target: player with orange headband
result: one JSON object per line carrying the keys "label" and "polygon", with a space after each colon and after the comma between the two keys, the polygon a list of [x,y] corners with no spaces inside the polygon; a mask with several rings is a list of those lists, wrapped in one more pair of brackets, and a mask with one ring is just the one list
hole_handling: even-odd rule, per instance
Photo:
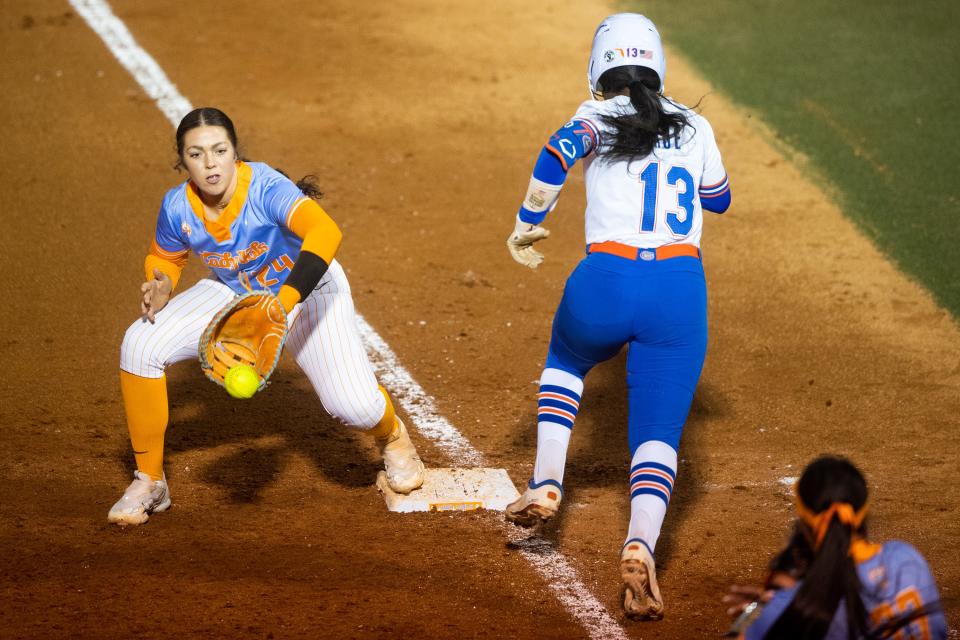
{"label": "player with orange headband", "polygon": [[[865,522],[868,512],[867,487],[863,476],[853,464],[843,458],[823,457],[811,462],[796,485],[797,525],[789,544],[775,559],[765,589],[735,587],[724,602],[739,604],[729,611],[734,614],[746,607],[756,608],[760,613],[740,637],[750,640],[765,638],[822,638],[842,640],[853,638],[946,639],[946,624],[934,579],[923,556],[908,543],[899,540],[876,544],[867,540]],[[761,610],[751,599],[767,600]]]}

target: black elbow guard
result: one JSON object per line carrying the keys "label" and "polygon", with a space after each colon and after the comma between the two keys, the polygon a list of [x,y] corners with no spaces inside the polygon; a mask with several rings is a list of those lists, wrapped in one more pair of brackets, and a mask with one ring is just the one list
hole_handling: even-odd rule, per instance
{"label": "black elbow guard", "polygon": [[301,301],[305,300],[314,289],[330,266],[323,258],[309,251],[301,251],[285,283],[299,292]]}

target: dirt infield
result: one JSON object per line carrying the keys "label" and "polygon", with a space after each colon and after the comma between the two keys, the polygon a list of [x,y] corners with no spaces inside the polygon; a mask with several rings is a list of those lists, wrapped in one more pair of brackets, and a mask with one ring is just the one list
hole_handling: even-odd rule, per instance
{"label": "dirt infield", "polygon": [[[391,515],[372,486],[378,465],[371,442],[330,422],[293,362],[284,361],[276,385],[248,403],[232,401],[188,363],[171,368],[167,468],[175,506],[138,529],[107,526],[106,512],[128,482],[133,463],[119,399],[117,361],[121,336],[137,315],[137,288],[161,196],[176,181],[171,125],[67,3],[41,0],[2,11],[1,120],[6,123],[0,206],[6,240],[2,261],[12,304],[2,305],[0,422],[0,628],[4,637],[377,637],[580,638],[586,633],[497,530],[495,514]],[[346,233],[340,256],[351,280],[356,305],[449,418],[489,459],[521,483],[531,472],[535,442],[535,385],[545,356],[551,318],[567,275],[583,252],[581,173],[576,170],[551,221],[546,263],[534,273],[512,263],[503,244],[540,144],[585,98],[584,71],[593,27],[611,8],[596,1],[447,3],[428,0],[381,3],[292,1],[240,6],[209,2],[142,4],[129,0],[112,4],[137,39],[195,105],[219,105],[235,119],[245,154],[292,174],[317,173],[326,193],[324,205]],[[761,580],[768,555],[783,541],[792,512],[783,480],[823,451],[849,455],[864,469],[873,490],[873,537],[909,539],[930,559],[952,627],[960,625],[960,580],[956,434],[960,428],[960,332],[956,323],[870,246],[749,113],[738,113],[669,51],[669,93],[684,103],[703,102],[729,170],[735,203],[724,217],[708,216],[703,238],[711,323],[708,360],[682,444],[678,482],[657,555],[667,614],[661,623],[623,625],[630,638],[715,637],[727,624],[719,599],[727,583]],[[563,516],[546,534],[578,569],[590,589],[619,620],[617,556],[628,518],[625,386],[622,356],[591,373],[572,443]],[[426,462],[443,467],[442,454],[414,432]],[[203,275],[194,261],[184,284]]]}

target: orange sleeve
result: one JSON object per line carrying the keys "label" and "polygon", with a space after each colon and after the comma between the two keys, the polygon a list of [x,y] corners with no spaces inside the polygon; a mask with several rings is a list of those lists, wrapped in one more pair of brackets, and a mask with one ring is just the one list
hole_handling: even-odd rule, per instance
{"label": "orange sleeve", "polygon": [[176,253],[171,253],[163,250],[153,241],[150,250],[145,259],[144,266],[146,281],[155,280],[154,269],[158,269],[167,275],[172,280],[172,289],[176,289],[179,280],[184,266],[187,260],[189,252],[186,250]]}
{"label": "orange sleeve", "polygon": [[[302,239],[301,252],[308,251],[320,257],[329,265],[332,261],[342,241],[342,233],[337,225],[318,203],[311,199],[304,199],[297,203],[288,215],[287,220],[287,227],[296,235]],[[300,293],[293,287],[285,284],[281,287],[278,297],[288,313],[300,300]]]}
{"label": "orange sleeve", "polygon": [[315,200],[309,199],[304,199],[294,206],[287,218],[287,227],[303,240],[301,251],[309,251],[323,258],[328,264],[333,260],[342,240],[342,233],[337,225]]}

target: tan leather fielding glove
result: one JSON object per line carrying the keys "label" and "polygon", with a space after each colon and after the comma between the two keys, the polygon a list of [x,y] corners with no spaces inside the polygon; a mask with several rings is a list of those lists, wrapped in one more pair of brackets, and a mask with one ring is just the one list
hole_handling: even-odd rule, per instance
{"label": "tan leather fielding glove", "polygon": [[266,290],[239,295],[221,309],[206,328],[199,343],[199,357],[202,369],[208,378],[224,387],[224,378],[230,369],[239,365],[250,365],[256,370],[260,380],[258,390],[262,390],[277,365],[288,332],[287,315],[279,299]]}

